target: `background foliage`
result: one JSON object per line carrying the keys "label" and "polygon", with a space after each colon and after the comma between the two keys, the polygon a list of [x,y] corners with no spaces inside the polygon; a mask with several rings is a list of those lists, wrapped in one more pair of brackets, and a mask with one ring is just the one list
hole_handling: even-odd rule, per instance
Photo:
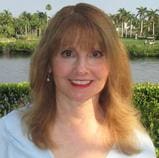
{"label": "background foliage", "polygon": [[[159,10],[157,9],[152,9],[145,7],[139,6],[141,7],[136,8],[136,14],[133,13],[129,11],[124,8],[119,8],[115,14],[109,14],[109,15],[113,22],[115,26],[120,37],[131,38],[138,37],[136,38],[141,38],[154,37],[155,39],[159,39]],[[12,13],[9,10],[5,9],[4,10],[0,12],[0,37],[5,37],[9,38],[13,37],[18,39],[22,37],[32,36],[36,36],[38,37],[42,34],[51,18],[46,14],[53,9],[50,3],[45,6],[46,12],[38,11],[34,13],[31,13],[24,11],[17,17],[14,17]]]}

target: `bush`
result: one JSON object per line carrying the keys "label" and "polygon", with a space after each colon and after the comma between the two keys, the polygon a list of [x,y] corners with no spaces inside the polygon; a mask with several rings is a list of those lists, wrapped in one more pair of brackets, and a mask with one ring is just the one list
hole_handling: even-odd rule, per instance
{"label": "bush", "polygon": [[159,57],[159,41],[156,41],[154,45],[146,44],[144,44],[144,40],[140,40],[128,39],[123,39],[123,41],[128,51],[129,55],[131,58],[138,57]]}
{"label": "bush", "polygon": [[141,120],[143,124],[148,131],[156,147],[159,149],[159,84],[146,83],[144,84],[136,84],[134,88],[134,103],[136,107],[140,110],[141,114]]}
{"label": "bush", "polygon": [[7,114],[7,113],[20,106],[24,106],[26,104],[30,102],[30,97],[29,92],[30,94],[29,84],[24,82],[25,83],[17,83],[19,84],[13,83],[0,83],[0,117],[1,117]]}
{"label": "bush", "polygon": [[6,46],[7,43],[4,43],[0,42],[0,55],[2,55]]}
{"label": "bush", "polygon": [[9,54],[12,55],[31,55],[34,51],[36,44],[36,42],[34,41],[17,40],[16,42],[8,43],[8,45],[6,46],[9,51]]}
{"label": "bush", "polygon": [[[136,84],[134,87],[134,93],[133,97],[134,105],[138,108],[141,113],[141,120],[143,124],[149,133],[153,141],[156,148],[156,152],[159,158],[159,84],[147,83],[139,83],[141,84]],[[0,117],[1,117],[7,114],[7,113],[20,106],[23,106],[29,103],[30,103],[31,98],[30,97],[30,88],[28,83],[1,83],[0,86]]]}
{"label": "bush", "polygon": [[13,56],[18,55],[18,56],[31,55],[34,51],[38,42],[38,40],[15,40],[17,41],[7,42],[0,42],[0,53],[3,54],[1,53]]}

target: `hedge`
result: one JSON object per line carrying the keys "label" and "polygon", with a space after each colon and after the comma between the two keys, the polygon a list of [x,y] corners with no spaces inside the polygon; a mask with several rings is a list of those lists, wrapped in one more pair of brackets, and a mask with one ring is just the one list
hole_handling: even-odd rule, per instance
{"label": "hedge", "polygon": [[32,41],[26,40],[15,40],[17,41],[9,42],[0,42],[0,54],[5,54],[3,55],[7,54],[6,55],[14,56],[18,55],[19,56],[31,55],[33,53],[38,42],[38,40],[30,40]]}
{"label": "hedge", "polygon": [[134,87],[134,98],[133,96],[134,105],[140,110],[141,114],[141,120],[143,124],[149,133],[153,141],[156,148],[157,156],[159,158],[159,84],[146,83],[144,84],[136,84]]}
{"label": "hedge", "polygon": [[[39,41],[39,39],[35,39],[35,40],[9,40],[6,42],[5,40],[4,42],[0,41],[0,55],[5,55],[5,54],[13,56],[19,55],[17,56],[32,55]],[[132,39],[124,38],[123,41],[128,51],[128,53],[131,58],[140,57],[159,57],[159,41],[155,41],[155,44],[153,45],[148,44],[146,45],[144,44],[144,40],[136,40]]]}
{"label": "hedge", "polygon": [[146,40],[142,40],[128,39],[123,39],[123,41],[128,51],[128,53],[131,59],[132,58],[138,57],[136,58],[142,57],[140,58],[145,57],[159,57],[159,41],[155,41],[155,44],[152,45],[148,44],[144,44],[144,41]]}
{"label": "hedge", "polygon": [[[143,124],[149,133],[154,143],[158,157],[159,158],[159,84],[157,83],[137,83],[139,84],[135,84],[133,93],[134,91],[133,100],[134,104],[141,113],[141,120]],[[23,106],[29,103],[31,99],[30,96],[30,90],[29,83],[23,82],[25,83],[0,83],[0,117],[1,117],[5,115],[9,112],[19,107],[19,106]]]}
{"label": "hedge", "polygon": [[0,83],[0,117],[4,116],[5,115],[14,109],[20,107],[18,106],[23,106],[29,103],[30,101],[30,94],[29,96],[30,91],[29,84],[24,82],[22,83]]}

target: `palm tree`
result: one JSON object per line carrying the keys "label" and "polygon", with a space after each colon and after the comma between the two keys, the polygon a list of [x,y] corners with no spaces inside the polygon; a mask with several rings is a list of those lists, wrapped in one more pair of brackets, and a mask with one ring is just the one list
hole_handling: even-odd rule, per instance
{"label": "palm tree", "polygon": [[17,39],[19,35],[23,35],[24,33],[24,29],[22,29],[26,27],[25,26],[23,22],[20,18],[14,18],[14,24],[15,32],[15,36]]}
{"label": "palm tree", "polygon": [[31,22],[31,14],[26,12],[25,10],[23,13],[22,11],[22,14],[18,17],[22,20],[20,21],[23,21],[24,28],[25,32],[24,32],[27,37],[28,33],[32,32],[31,31],[30,20]]}
{"label": "palm tree", "polygon": [[[45,7],[45,8],[47,11],[51,11],[52,9],[52,8],[51,4],[47,4]],[[49,20],[49,17],[47,13],[47,20]]]}
{"label": "palm tree", "polygon": [[39,20],[40,25],[39,28],[39,33],[37,34],[38,36],[42,34],[40,33],[44,30],[47,23],[47,14],[42,12],[37,12],[37,13]]}
{"label": "palm tree", "polygon": [[128,13],[130,14],[128,14],[129,24],[130,31],[129,34],[131,38],[134,33],[133,32],[133,28],[134,28],[136,23],[136,19],[135,14]]}
{"label": "palm tree", "polygon": [[34,33],[38,36],[40,36],[42,31],[44,30],[47,23],[47,17],[46,13],[45,13],[38,11],[35,13],[33,13],[30,24],[31,24],[32,32]]}
{"label": "palm tree", "polygon": [[148,9],[147,14],[148,20],[151,25],[152,23],[152,35],[154,38],[155,34],[155,24],[157,21],[156,22],[158,15],[159,14],[157,14],[159,10],[158,9],[152,10],[153,9],[149,10]]}
{"label": "palm tree", "polygon": [[13,22],[13,20],[14,22],[13,17],[11,12],[7,10],[3,10],[2,14],[1,12],[0,15],[0,33],[4,35],[5,36],[9,37],[15,34],[15,31]]}
{"label": "palm tree", "polygon": [[128,14],[130,13],[123,8],[121,8],[118,10],[118,14],[117,15],[121,24],[121,37],[124,37],[124,33],[126,29],[126,35],[127,33],[127,28],[125,27],[128,27],[123,25],[127,24],[128,20]]}
{"label": "palm tree", "polygon": [[147,8],[145,7],[141,7],[139,8],[135,8],[138,10],[137,17],[139,16],[140,24],[140,36],[143,36],[143,33],[144,21],[146,17]]}
{"label": "palm tree", "polygon": [[31,30],[32,34],[36,34],[34,35],[39,36],[40,32],[40,22],[38,13],[33,13],[32,16],[30,23],[31,25]]}
{"label": "palm tree", "polygon": [[120,26],[119,25],[119,21],[118,14],[109,14],[109,18],[110,17],[112,21],[115,26],[118,33],[119,35],[119,30]]}

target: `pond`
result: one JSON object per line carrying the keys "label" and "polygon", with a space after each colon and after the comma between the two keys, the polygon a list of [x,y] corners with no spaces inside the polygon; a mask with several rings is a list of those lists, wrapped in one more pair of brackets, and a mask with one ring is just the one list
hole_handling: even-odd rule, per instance
{"label": "pond", "polygon": [[[22,57],[12,58],[4,57],[0,57],[0,82],[19,82],[28,81],[29,71],[30,58],[28,57]],[[159,59],[150,58],[148,59],[137,59],[129,61],[131,62],[132,75],[134,82],[158,82],[159,84]]]}

